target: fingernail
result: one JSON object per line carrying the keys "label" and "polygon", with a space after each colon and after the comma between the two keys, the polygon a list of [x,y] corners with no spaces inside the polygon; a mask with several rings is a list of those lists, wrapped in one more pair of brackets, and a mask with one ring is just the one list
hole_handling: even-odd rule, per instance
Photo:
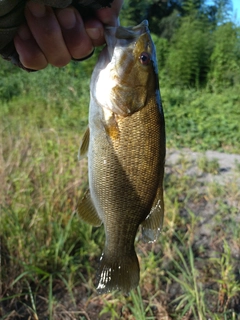
{"label": "fingernail", "polygon": [[70,8],[65,8],[67,9],[60,10],[58,11],[57,16],[60,23],[63,28],[67,29],[71,29],[75,26],[76,22],[76,16],[74,10]]}
{"label": "fingernail", "polygon": [[44,17],[46,10],[45,6],[42,4],[37,2],[29,1],[27,4],[28,9],[29,9],[33,16],[37,17],[35,18],[40,18]]}
{"label": "fingernail", "polygon": [[96,40],[100,38],[102,34],[101,30],[97,28],[89,28],[91,29],[86,29],[86,31],[91,39],[94,40]]}
{"label": "fingernail", "polygon": [[95,49],[94,47],[90,54],[82,58],[77,59],[73,58],[72,59],[72,60],[76,61],[80,61],[78,62],[83,61],[89,59],[91,56],[92,58],[93,53],[94,55]]}
{"label": "fingernail", "polygon": [[31,38],[31,34],[28,28],[29,27],[27,27],[23,25],[21,26],[20,26],[17,32],[20,38],[24,41],[29,40]]}

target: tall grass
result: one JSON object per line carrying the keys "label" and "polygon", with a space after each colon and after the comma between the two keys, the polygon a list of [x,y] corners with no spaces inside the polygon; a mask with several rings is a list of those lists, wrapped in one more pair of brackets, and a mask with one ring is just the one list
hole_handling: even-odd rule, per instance
{"label": "tall grass", "polygon": [[[165,178],[165,196],[166,210],[164,228],[156,244],[143,244],[138,234],[136,246],[141,268],[140,286],[127,297],[117,293],[97,296],[94,288],[96,271],[104,240],[103,228],[95,229],[79,220],[75,212],[76,202],[88,186],[86,162],[77,162],[77,155],[80,138],[87,124],[87,117],[89,94],[88,83],[80,66],[72,65],[67,68],[55,71],[50,68],[44,73],[14,75],[20,91],[10,89],[12,77],[4,88],[9,92],[1,95],[0,116],[0,251],[0,318],[5,319],[86,319],[170,319],[237,319],[240,312],[239,252],[240,234],[239,222],[240,198],[238,179],[240,172],[236,169],[235,178],[227,186],[199,181],[197,174],[187,175],[188,164],[187,158],[181,158],[175,166],[167,166]],[[202,149],[209,148],[239,152],[239,140],[231,137],[237,136],[238,98],[234,88],[228,91],[229,101],[220,93],[214,96],[207,92],[180,91],[163,88],[162,95],[165,108],[168,146],[181,146]],[[202,169],[212,172],[205,160]],[[225,109],[217,106],[217,101],[225,103]],[[232,120],[233,129],[228,126]],[[211,125],[206,123],[209,118]]]}

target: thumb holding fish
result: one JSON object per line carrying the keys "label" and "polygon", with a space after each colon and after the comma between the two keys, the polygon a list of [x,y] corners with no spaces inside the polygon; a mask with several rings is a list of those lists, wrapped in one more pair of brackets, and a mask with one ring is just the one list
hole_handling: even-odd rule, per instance
{"label": "thumb holding fish", "polygon": [[71,6],[61,9],[55,9],[38,2],[29,1],[26,6],[25,11],[25,16],[26,20],[20,27],[14,39],[14,43],[21,62],[25,68],[36,70],[44,69],[49,64],[58,67],[66,66],[72,59],[79,60],[86,58],[91,55],[95,47],[104,44],[104,25],[118,25],[118,18],[123,0],[114,0],[110,8],[104,8],[94,11],[94,14],[86,19],[82,18],[81,13],[75,7]]}
{"label": "thumb holding fish", "polygon": [[122,6],[123,0],[115,0],[112,4],[110,8],[106,8],[98,10],[95,13],[95,17],[91,19],[86,20],[85,25],[86,31],[91,40],[94,47],[100,46],[104,44],[105,43],[104,32],[104,26],[108,25],[111,26],[118,26],[119,24],[119,14]]}

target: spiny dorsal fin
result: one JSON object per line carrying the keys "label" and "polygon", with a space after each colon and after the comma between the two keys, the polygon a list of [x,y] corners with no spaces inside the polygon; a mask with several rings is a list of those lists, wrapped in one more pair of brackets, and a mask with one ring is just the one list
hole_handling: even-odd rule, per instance
{"label": "spiny dorsal fin", "polygon": [[88,189],[87,191],[82,199],[78,202],[77,207],[77,212],[82,220],[96,227],[100,226],[102,223],[102,222],[98,215],[91,198],[90,192]]}
{"label": "spiny dorsal fin", "polygon": [[89,145],[90,133],[89,127],[88,127],[85,132],[81,141],[78,155],[78,159],[79,161],[85,157],[87,156],[88,149]]}

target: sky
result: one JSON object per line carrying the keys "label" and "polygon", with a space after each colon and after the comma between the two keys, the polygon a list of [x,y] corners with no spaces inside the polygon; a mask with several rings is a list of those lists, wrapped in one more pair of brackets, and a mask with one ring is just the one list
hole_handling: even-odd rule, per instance
{"label": "sky", "polygon": [[240,0],[232,0],[233,8],[233,14],[236,14],[237,16],[237,21],[239,25],[240,23]]}
{"label": "sky", "polygon": [[[232,16],[232,20],[240,26],[240,0],[231,0],[232,2],[233,9]],[[212,0],[208,0],[207,3],[209,4],[213,4],[214,1]]]}

